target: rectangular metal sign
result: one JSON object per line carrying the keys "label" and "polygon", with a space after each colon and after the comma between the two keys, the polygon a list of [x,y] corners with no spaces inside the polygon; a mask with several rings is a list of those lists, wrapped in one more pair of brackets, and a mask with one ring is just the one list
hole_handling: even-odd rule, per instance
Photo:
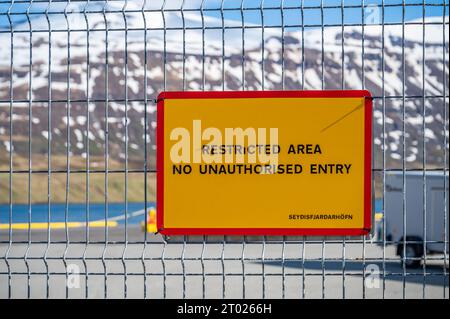
{"label": "rectangular metal sign", "polygon": [[341,91],[277,91],[207,92],[164,92],[159,95],[157,105],[157,231],[167,235],[361,235],[370,232],[371,217],[372,98],[368,91],[345,90]]}

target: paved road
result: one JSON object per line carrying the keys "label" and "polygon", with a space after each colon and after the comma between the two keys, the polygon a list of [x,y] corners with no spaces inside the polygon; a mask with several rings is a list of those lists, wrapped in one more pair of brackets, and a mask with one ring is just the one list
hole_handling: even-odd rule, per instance
{"label": "paved road", "polygon": [[[52,298],[84,298],[86,294],[93,298],[103,298],[106,290],[107,297],[116,298],[131,297],[141,298],[145,296],[151,298],[182,298],[184,289],[186,298],[222,298],[224,291],[226,298],[242,298],[244,291],[247,298],[256,298],[269,297],[305,298],[342,298],[344,293],[346,298],[382,298],[384,293],[386,298],[401,298],[404,291],[406,298],[422,298],[424,291],[427,298],[449,297],[448,268],[444,277],[444,262],[440,260],[427,260],[425,277],[422,269],[406,269],[407,276],[403,276],[403,271],[396,256],[394,247],[388,246],[385,251],[385,262],[383,267],[383,248],[375,244],[346,241],[345,249],[345,265],[342,261],[343,244],[338,241],[327,242],[324,246],[320,240],[309,241],[304,245],[297,237],[283,246],[280,236],[263,245],[260,238],[249,237],[244,245],[241,238],[227,238],[227,244],[223,247],[223,237],[206,238],[208,243],[204,245],[201,237],[191,237],[185,246],[181,237],[170,238],[165,245],[160,235],[149,235],[147,243],[143,244],[144,234],[136,225],[127,230],[127,246],[123,243],[125,239],[124,227],[108,228],[108,245],[104,244],[105,234],[103,229],[90,229],[89,245],[85,245],[86,234],[84,229],[69,229],[70,244],[66,246],[66,234],[63,229],[51,231],[51,244],[47,246],[47,233],[43,231],[31,231],[32,244],[28,246],[28,231],[14,231],[10,247],[8,232],[0,231],[0,298],[6,298],[9,292],[8,277],[8,266],[12,273],[11,280],[11,296],[16,298],[27,297],[28,292],[32,298],[42,298],[47,295]],[[81,273],[80,288],[66,289],[64,254],[67,264],[76,265]],[[381,270],[379,288],[364,288],[363,269],[370,264]],[[49,284],[47,290],[47,267],[49,274]],[[32,273],[28,286],[28,271]],[[383,268],[386,274],[383,287]],[[47,256],[45,264],[43,255]]]}

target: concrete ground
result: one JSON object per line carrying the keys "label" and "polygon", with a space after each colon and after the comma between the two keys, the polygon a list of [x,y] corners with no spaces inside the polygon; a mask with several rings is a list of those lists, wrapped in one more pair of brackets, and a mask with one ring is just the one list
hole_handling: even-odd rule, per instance
{"label": "concrete ground", "polygon": [[[207,237],[205,243],[202,237],[189,237],[185,244],[182,237],[171,238],[164,242],[162,236],[150,234],[144,244],[144,234],[138,226],[133,225],[126,230],[121,226],[108,229],[108,244],[104,245],[106,231],[102,228],[90,228],[88,237],[84,228],[69,229],[68,235],[64,230],[51,230],[49,245],[46,231],[38,230],[30,231],[14,230],[10,243],[9,231],[0,230],[0,298],[28,298],[86,298],[145,298],[243,298],[397,298],[449,298],[448,259],[445,265],[441,255],[428,255],[425,268],[403,270],[393,246],[387,246],[383,254],[383,247],[367,240],[364,245],[360,239],[346,240],[345,247],[340,239],[328,239],[324,244],[320,238],[308,238],[304,245],[301,238],[288,238],[283,245],[282,237],[269,237],[264,245],[261,237],[247,237],[244,244],[242,237],[227,237],[225,246],[223,237]],[[79,274],[67,277],[66,269]],[[364,273],[373,275],[364,277]]]}

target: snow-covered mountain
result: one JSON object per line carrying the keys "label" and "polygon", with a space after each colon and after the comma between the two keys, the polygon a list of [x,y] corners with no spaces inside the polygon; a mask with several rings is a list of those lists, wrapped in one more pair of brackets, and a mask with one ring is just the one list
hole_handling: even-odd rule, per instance
{"label": "snow-covered mountain", "polygon": [[[117,13],[100,14],[104,7],[93,3],[89,8],[92,13],[82,14],[84,6],[73,6],[68,10],[67,19],[63,14],[41,15],[35,14],[30,21],[32,34],[28,21],[15,24],[13,39],[9,33],[0,33],[0,161],[5,162],[12,147],[18,156],[28,157],[28,119],[30,100],[32,109],[32,149],[34,154],[46,154],[48,137],[52,137],[52,154],[66,154],[66,134],[70,134],[70,154],[86,157],[86,141],[89,141],[91,156],[103,155],[106,136],[105,100],[108,93],[108,136],[110,157],[120,162],[125,158],[125,111],[128,117],[128,145],[129,161],[137,166],[142,165],[144,146],[144,111],[148,116],[149,157],[153,159],[155,148],[155,105],[151,102],[161,90],[207,90],[342,89],[369,89],[374,96],[374,141],[376,166],[381,167],[383,129],[383,91],[386,114],[385,123],[387,158],[389,167],[400,167],[403,160],[403,124],[406,131],[405,159],[408,167],[421,167],[424,137],[426,144],[427,164],[442,167],[448,144],[448,97],[444,104],[443,94],[448,95],[448,37],[443,36],[443,28],[448,33],[448,17],[444,24],[441,18],[427,18],[424,32],[421,24],[407,24],[404,29],[397,25],[375,26],[325,27],[323,34],[321,28],[289,28],[282,34],[280,28],[248,28],[242,33],[240,20],[224,20],[224,26],[231,27],[222,32],[222,20],[212,17],[202,17],[195,12],[169,11],[163,16],[157,12],[140,12],[129,3],[123,15],[117,6]],[[13,100],[13,146],[9,145],[10,99],[11,83]],[[51,132],[48,128],[48,98],[51,97]],[[67,99],[70,99],[70,117],[67,117]],[[109,32],[106,39],[105,16]],[[205,33],[199,28],[203,25],[207,27]],[[406,96],[403,109],[403,91]],[[14,48],[11,56],[11,40]],[[11,82],[11,59],[13,74]],[[111,5],[108,12],[115,10]]]}

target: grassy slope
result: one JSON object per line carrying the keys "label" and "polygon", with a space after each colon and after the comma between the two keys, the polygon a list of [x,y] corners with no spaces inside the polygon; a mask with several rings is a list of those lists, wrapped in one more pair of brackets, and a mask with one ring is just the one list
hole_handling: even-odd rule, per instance
{"label": "grassy slope", "polygon": [[[48,175],[46,172],[40,173],[36,172],[31,175],[31,201],[34,203],[43,202],[47,202],[48,188]],[[86,173],[77,173],[71,172],[69,182],[69,201],[74,203],[86,201]],[[125,173],[108,173],[108,201],[113,202],[123,202],[125,199]],[[28,187],[29,185],[27,173],[14,173],[12,176],[12,197],[14,203],[28,203]],[[128,176],[127,196],[129,201],[141,202],[144,201],[144,173],[129,173]],[[90,173],[89,180],[89,198],[90,202],[104,202],[105,198],[105,173]],[[67,173],[52,173],[50,180],[52,202],[64,202],[66,198],[66,191]],[[9,173],[4,173],[0,175],[0,203],[9,203]],[[156,189],[156,177],[154,173],[147,173],[147,201],[155,201]],[[66,171],[66,164],[65,157],[52,157],[52,170],[62,169]],[[47,170],[47,162],[46,158],[38,158],[33,158],[33,170]],[[13,165],[14,170],[28,170],[28,164],[25,159],[15,157]],[[80,158],[71,158],[71,170],[85,169],[85,160]],[[91,170],[99,169],[103,169],[103,163],[101,158],[95,159],[94,157],[91,162]],[[110,162],[109,167],[110,170],[123,170],[123,163]],[[9,171],[9,166],[5,161],[1,161],[0,170]],[[131,166],[130,169],[135,167]]]}

